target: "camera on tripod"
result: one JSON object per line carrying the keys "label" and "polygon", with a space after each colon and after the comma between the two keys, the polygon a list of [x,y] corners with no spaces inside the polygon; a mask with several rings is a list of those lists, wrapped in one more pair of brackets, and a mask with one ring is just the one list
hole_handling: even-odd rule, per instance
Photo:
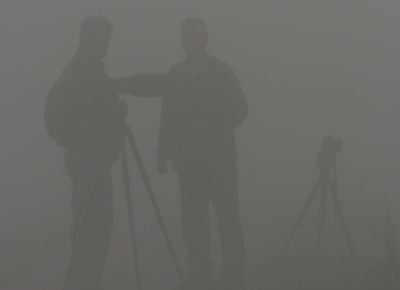
{"label": "camera on tripod", "polygon": [[[340,204],[338,190],[339,192],[339,185],[336,167],[336,153],[341,153],[342,149],[342,140],[334,138],[333,136],[327,136],[322,139],[321,149],[318,152],[316,164],[321,170],[318,180],[314,184],[310,194],[298,218],[295,222],[294,226],[279,255],[278,260],[279,262],[281,260],[297,230],[302,226],[302,221],[313,199],[318,192],[320,195],[320,205],[319,220],[316,227],[317,231],[317,237],[315,255],[316,259],[318,259],[321,237],[323,229],[327,227],[327,206],[328,201],[327,192],[330,191],[332,195],[333,208],[335,219],[338,217],[351,254],[352,258],[355,258],[353,245],[352,245],[347,225],[345,221],[342,209]],[[334,177],[332,181],[329,170],[333,167],[334,169]]]}
{"label": "camera on tripod", "polygon": [[332,136],[327,136],[322,139],[321,148],[318,152],[317,159],[317,166],[322,170],[329,170],[334,166],[336,153],[341,153],[342,149],[342,140],[340,139],[335,138]]}

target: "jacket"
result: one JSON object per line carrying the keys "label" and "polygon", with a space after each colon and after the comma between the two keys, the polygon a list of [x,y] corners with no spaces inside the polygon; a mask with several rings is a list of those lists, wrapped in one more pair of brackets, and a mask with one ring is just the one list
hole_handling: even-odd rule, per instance
{"label": "jacket", "polygon": [[193,76],[186,61],[177,64],[168,71],[172,86],[172,93],[163,98],[158,143],[157,157],[171,160],[174,169],[179,170],[186,167],[209,166],[219,162],[235,162],[237,157],[235,140],[233,130],[239,126],[245,119],[248,113],[248,106],[241,86],[232,68],[226,63],[214,57],[208,55],[203,70]]}

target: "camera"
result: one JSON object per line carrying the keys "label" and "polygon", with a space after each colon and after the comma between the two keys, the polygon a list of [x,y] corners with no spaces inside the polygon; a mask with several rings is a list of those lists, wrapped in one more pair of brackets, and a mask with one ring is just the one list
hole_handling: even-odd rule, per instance
{"label": "camera", "polygon": [[335,154],[337,153],[341,153],[342,149],[342,140],[340,139],[335,138],[332,136],[327,136],[322,139],[321,148],[318,152],[317,159],[317,166],[322,170],[329,170],[334,166],[335,158]]}

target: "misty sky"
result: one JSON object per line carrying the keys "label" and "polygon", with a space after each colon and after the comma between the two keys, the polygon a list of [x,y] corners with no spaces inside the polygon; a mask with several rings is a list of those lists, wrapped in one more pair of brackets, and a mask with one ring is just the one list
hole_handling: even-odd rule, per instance
{"label": "misty sky", "polygon": [[[247,265],[255,265],[266,259],[275,258],[292,227],[318,174],[315,159],[323,136],[332,135],[343,140],[343,152],[337,156],[341,200],[358,255],[380,255],[369,229],[370,223],[381,225],[386,205],[390,209],[394,222],[400,224],[400,138],[399,133],[400,113],[399,85],[400,71],[400,2],[396,0],[384,1],[356,0],[349,1],[223,0],[190,1],[128,0],[112,1],[100,0],[1,0],[0,5],[0,145],[0,230],[1,259],[8,262],[2,266],[19,280],[23,280],[43,266],[43,275],[53,275],[54,283],[60,281],[66,267],[69,248],[70,184],[63,162],[63,149],[47,136],[43,121],[43,111],[47,93],[73,55],[78,44],[79,28],[85,16],[105,15],[114,26],[109,53],[105,60],[106,70],[111,77],[145,73],[166,73],[170,67],[185,57],[179,41],[180,22],[189,17],[201,17],[207,22],[209,34],[209,53],[231,64],[238,76],[246,95],[250,111],[249,117],[236,132],[239,160],[241,214],[244,226],[247,250]],[[130,112],[127,120],[134,130],[136,139],[181,264],[185,266],[185,254],[180,234],[179,203],[175,172],[160,177],[155,171],[158,126],[161,100],[120,96],[128,101]],[[145,277],[143,283],[154,285],[154,275],[169,284],[177,279],[147,196],[132,158],[130,159],[140,255]],[[120,165],[117,161],[113,170],[116,206],[113,243],[107,268],[106,285],[131,284],[132,266]],[[298,253],[313,254],[314,231],[300,230],[288,251],[288,255]],[[322,244],[321,252],[347,256],[348,252],[341,233],[333,232]],[[305,222],[311,227],[316,224],[317,202]],[[213,255],[218,273],[221,264],[217,249]],[[214,235],[216,231],[215,215],[211,212]]]}

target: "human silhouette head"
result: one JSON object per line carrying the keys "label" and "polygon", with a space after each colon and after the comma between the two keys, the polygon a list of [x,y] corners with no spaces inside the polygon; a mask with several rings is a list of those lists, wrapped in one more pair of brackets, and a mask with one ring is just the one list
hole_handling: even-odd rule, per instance
{"label": "human silhouette head", "polygon": [[206,47],[208,42],[208,38],[206,25],[204,20],[199,18],[188,18],[182,22],[181,27],[180,35],[183,48],[188,57],[194,57],[194,58],[203,56],[206,52]]}
{"label": "human silhouette head", "polygon": [[85,19],[82,24],[80,28],[80,41],[78,50],[84,53],[90,54],[97,57],[101,59],[105,57],[108,51],[109,43],[113,29],[111,23],[103,16],[92,16]]}

